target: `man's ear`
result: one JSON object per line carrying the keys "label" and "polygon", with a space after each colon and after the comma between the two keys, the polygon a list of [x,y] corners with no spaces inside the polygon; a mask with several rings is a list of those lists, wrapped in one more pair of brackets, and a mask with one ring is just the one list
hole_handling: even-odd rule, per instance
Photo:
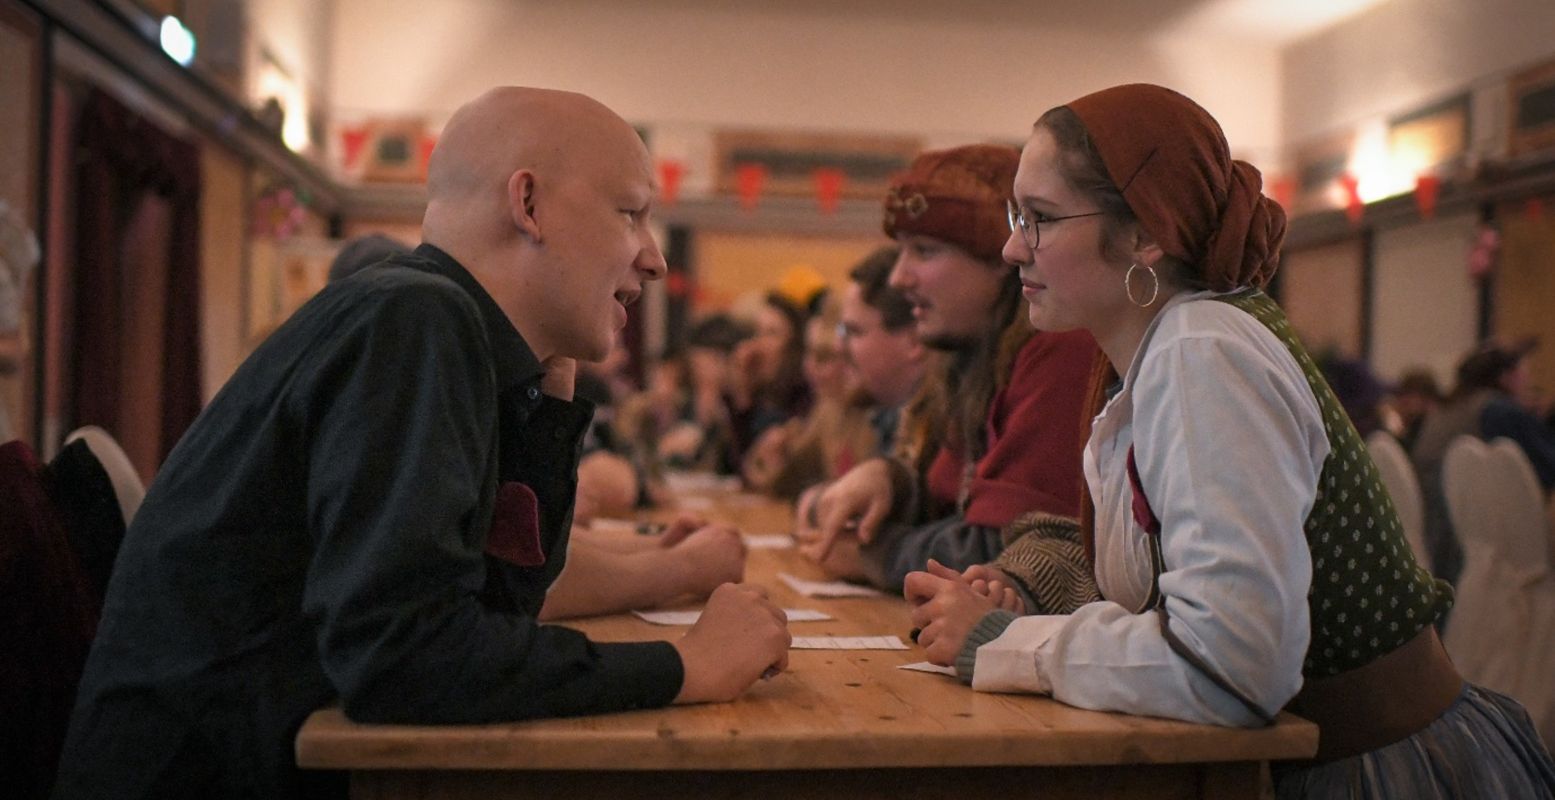
{"label": "man's ear", "polygon": [[508,180],[506,188],[510,217],[516,229],[523,235],[538,243],[542,240],[540,227],[535,215],[535,176],[531,171],[521,169],[513,173]]}

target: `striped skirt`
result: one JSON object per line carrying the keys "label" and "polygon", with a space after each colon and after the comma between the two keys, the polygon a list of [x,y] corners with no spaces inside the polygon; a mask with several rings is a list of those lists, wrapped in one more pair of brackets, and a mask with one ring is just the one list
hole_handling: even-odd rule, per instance
{"label": "striped skirt", "polygon": [[1484,798],[1555,800],[1555,764],[1525,710],[1512,699],[1492,691],[1468,684],[1447,712],[1422,731],[1402,741],[1354,757],[1310,767],[1273,767],[1274,786],[1279,800],[1329,799],[1376,800],[1407,798],[1414,800],[1466,800]]}

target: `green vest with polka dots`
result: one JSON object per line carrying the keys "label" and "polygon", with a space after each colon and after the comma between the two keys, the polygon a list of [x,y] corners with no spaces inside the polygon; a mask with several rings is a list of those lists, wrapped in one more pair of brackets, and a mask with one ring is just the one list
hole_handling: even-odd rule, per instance
{"label": "green vest with polka dots", "polygon": [[1320,474],[1315,503],[1303,526],[1313,565],[1313,582],[1308,594],[1312,638],[1302,669],[1307,678],[1327,677],[1365,665],[1404,644],[1446,612],[1452,604],[1452,589],[1415,561],[1393,503],[1359,433],[1277,304],[1261,290],[1246,290],[1217,298],[1251,315],[1285,345],[1302,370],[1321,411],[1330,450]]}

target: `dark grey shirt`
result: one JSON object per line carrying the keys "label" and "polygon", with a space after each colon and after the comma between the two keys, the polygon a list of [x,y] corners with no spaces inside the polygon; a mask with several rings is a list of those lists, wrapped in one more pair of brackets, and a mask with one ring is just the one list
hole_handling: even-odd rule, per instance
{"label": "dark grey shirt", "polygon": [[[159,473],[123,543],[75,708],[56,790],[56,797],[279,797],[330,794],[344,787],[338,777],[297,771],[292,740],[312,710],[336,701],[359,722],[478,723],[664,705],[678,693],[683,676],[679,657],[668,642],[597,644],[569,628],[538,625],[534,617],[565,558],[580,438],[592,412],[587,402],[562,402],[539,393],[542,365],[494,302],[459,264],[436,248],[425,246],[324,289],[259,347],[189,430]],[[533,491],[529,530],[544,561],[522,566],[485,554],[498,500],[513,496],[511,481]]]}

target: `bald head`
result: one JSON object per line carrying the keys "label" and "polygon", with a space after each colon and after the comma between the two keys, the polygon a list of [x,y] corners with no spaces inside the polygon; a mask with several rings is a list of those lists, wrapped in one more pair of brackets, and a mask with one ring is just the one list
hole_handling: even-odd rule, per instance
{"label": "bald head", "polygon": [[520,87],[501,87],[489,91],[459,109],[443,129],[428,167],[428,208],[424,226],[427,241],[442,245],[441,240],[465,242],[467,246],[512,225],[507,193],[509,178],[521,169],[532,172],[538,185],[575,177],[590,178],[603,169],[619,169],[624,158],[647,160],[646,151],[632,127],[603,104],[578,93]]}
{"label": "bald head", "polygon": [[525,88],[494,89],[458,111],[446,126],[429,164],[427,208],[422,237],[457,260],[494,300],[540,358],[558,355],[593,360],[604,357],[627,320],[626,306],[641,294],[643,282],[661,278],[666,267],[650,223],[654,191],[651,159],[642,141],[626,122],[600,103],[578,94]]}

